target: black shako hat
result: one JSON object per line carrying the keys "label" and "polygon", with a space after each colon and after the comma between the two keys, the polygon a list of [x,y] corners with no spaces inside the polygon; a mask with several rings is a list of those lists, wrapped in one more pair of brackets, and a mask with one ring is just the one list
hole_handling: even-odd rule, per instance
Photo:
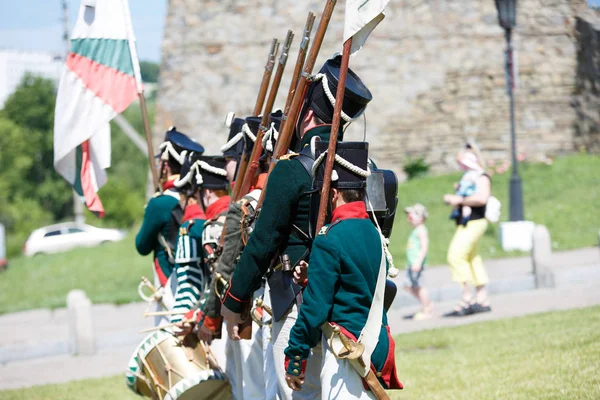
{"label": "black shako hat", "polygon": [[[262,117],[250,116],[245,119],[245,123],[247,124],[249,129],[254,136],[255,140],[258,133]],[[246,133],[244,136],[245,145],[244,152],[248,158],[253,149],[254,143],[254,139],[253,141]]]}
{"label": "black shako hat", "polygon": [[178,164],[183,165],[188,154],[193,152],[197,154],[202,154],[205,150],[203,146],[189,137],[184,133],[177,131],[176,127],[170,127],[168,131],[165,134],[164,140],[159,147],[160,151],[156,157],[160,157],[162,160],[167,161],[170,159],[175,160]]}
{"label": "black shako hat", "polygon": [[193,195],[199,188],[203,188],[215,190],[222,189],[227,190],[228,186],[227,173],[225,169],[226,159],[222,156],[204,156],[197,153],[193,153],[186,157],[181,169],[179,178],[175,182],[175,186],[181,192],[189,196]]}
{"label": "black shako hat", "polygon": [[[331,187],[339,189],[364,189],[366,186],[368,171],[367,167],[368,161],[368,142],[338,142],[336,148],[336,154],[343,160],[335,160],[332,175]],[[326,152],[329,144],[327,141],[315,141],[315,162],[313,166],[313,190],[317,190],[322,188],[326,161],[327,156]]]}
{"label": "black shako hat", "polygon": [[[239,160],[243,151],[244,143],[241,137],[237,142],[233,144],[229,147],[224,146],[222,147],[227,147],[223,150],[223,156]],[[242,131],[242,128],[245,122],[244,118],[234,118],[229,122],[228,120],[225,124],[229,123],[229,134],[227,144]]]}
{"label": "black shako hat", "polygon": [[202,182],[197,182],[202,188],[214,190],[227,190],[228,188],[229,182],[227,178],[227,173],[225,169],[226,162],[226,158],[222,156],[208,156],[200,155],[196,156],[195,154],[190,158],[197,167],[197,171],[200,173]]}
{"label": "black shako hat", "polygon": [[[324,78],[319,79],[311,84],[307,94],[307,104],[315,113],[317,117],[327,124],[331,124],[333,119],[334,107],[328,95],[331,95],[335,99],[340,71],[341,55],[338,55],[333,58],[327,60],[319,72]],[[372,99],[372,95],[370,91],[354,71],[349,68],[346,80],[342,110],[349,118],[355,119],[363,113],[367,105]],[[324,88],[326,82],[328,91]],[[342,124],[349,121],[342,120]]]}

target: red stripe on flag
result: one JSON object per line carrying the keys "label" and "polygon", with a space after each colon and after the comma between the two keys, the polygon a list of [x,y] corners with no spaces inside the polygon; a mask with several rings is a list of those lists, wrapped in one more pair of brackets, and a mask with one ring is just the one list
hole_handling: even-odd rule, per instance
{"label": "red stripe on flag", "polygon": [[89,147],[89,141],[86,141],[81,144],[82,152],[82,161],[80,175],[81,173],[81,184],[86,205],[86,207],[100,218],[104,216],[105,212],[101,201],[93,184],[92,177],[92,168]]}
{"label": "red stripe on flag", "polygon": [[73,53],[69,53],[67,59],[66,64],[68,68],[81,78],[86,88],[91,91],[114,109],[118,113],[123,112],[138,95],[134,77],[125,74],[117,70],[95,62],[92,60]]}

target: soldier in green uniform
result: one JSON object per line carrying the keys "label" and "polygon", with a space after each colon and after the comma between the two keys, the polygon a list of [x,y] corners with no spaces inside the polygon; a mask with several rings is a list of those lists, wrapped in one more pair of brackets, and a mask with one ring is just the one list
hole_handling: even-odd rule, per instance
{"label": "soldier in green uniform", "polygon": [[[174,187],[174,182],[178,179],[181,167],[189,153],[203,154],[204,149],[200,144],[194,141],[184,134],[172,127],[166,133],[164,142],[160,145],[161,177],[163,193],[156,193],[146,206],[142,225],[136,237],[136,249],[142,255],[147,255],[153,252],[153,267],[155,287],[161,288],[162,296],[161,304],[157,302],[157,311],[164,307],[170,309],[173,305],[173,287],[176,280],[169,281],[173,269],[174,257],[173,253],[181,216],[183,212],[179,205],[180,196]],[[161,324],[162,317],[155,318],[155,325]]]}
{"label": "soldier in green uniform", "polygon": [[[228,319],[228,329],[241,321],[240,312],[252,299],[253,293],[260,287],[263,277],[267,274],[273,314],[273,353],[281,398],[291,399],[293,394],[285,381],[284,358],[283,351],[287,345],[290,330],[297,317],[301,288],[292,282],[291,271],[300,260],[307,258],[310,245],[308,234],[308,220],[309,200],[306,194],[311,188],[312,179],[309,166],[312,162],[308,145],[315,136],[328,141],[334,109],[327,95],[336,92],[341,56],[327,61],[307,91],[304,103],[296,125],[294,149],[304,149],[303,155],[293,154],[279,160],[269,176],[263,206],[251,237],[237,265],[223,300],[222,314]],[[361,115],[372,97],[370,92],[355,73],[349,69],[343,105],[344,126]],[[300,395],[304,398],[316,398],[320,393],[319,374],[320,358],[317,349],[310,361],[315,364],[311,376],[307,375],[305,389]]]}
{"label": "soldier in green uniform", "polygon": [[[323,364],[319,368],[322,390],[319,398],[366,399],[375,398],[372,393],[365,390],[359,373],[347,359],[338,359],[330,347],[334,326],[338,326],[348,340],[359,341],[366,347],[363,356],[365,366],[370,367],[384,389],[401,389],[402,385],[397,379],[394,355],[394,343],[390,333],[384,308],[383,297],[387,272],[387,261],[384,249],[384,237],[369,219],[365,202],[366,184],[368,172],[368,144],[364,142],[337,143],[336,154],[346,162],[342,164],[335,158],[328,208],[330,224],[320,229],[313,243],[306,281],[298,266],[296,277],[307,284],[299,314],[289,338],[289,345],[285,350],[285,366],[289,388],[298,391],[302,390],[304,376],[317,366],[307,366],[310,349],[322,342],[323,354]],[[321,189],[323,180],[327,142],[316,142],[315,179],[312,189]],[[320,195],[317,191],[314,196],[318,203]],[[318,210],[315,206],[310,212]]]}
{"label": "soldier in green uniform", "polygon": [[[278,388],[273,369],[272,352],[270,346],[270,326],[259,327],[256,323],[252,325],[252,338],[248,340],[233,341],[229,343],[227,374],[233,385],[234,397],[251,400],[256,399],[270,399],[277,398]],[[264,139],[265,154],[261,159],[261,169],[252,185],[251,191],[240,199],[229,206],[226,222],[226,234],[220,259],[216,264],[215,273],[219,273],[224,279],[228,280],[233,272],[238,259],[245,246],[245,240],[249,236],[251,228],[248,224],[254,216],[257,203],[261,193],[268,168],[266,163],[267,153],[272,153],[282,118],[282,111],[277,111],[270,115],[270,128]],[[207,340],[206,335],[213,336],[221,329],[222,321],[220,309],[220,303],[214,285],[208,297],[203,324],[200,328],[203,333],[203,337]],[[254,136],[258,133],[260,118],[256,117],[247,117],[246,122]],[[263,280],[261,287],[254,293],[253,298],[264,297],[268,299]],[[252,143],[246,135],[246,149],[248,153],[252,150]]]}

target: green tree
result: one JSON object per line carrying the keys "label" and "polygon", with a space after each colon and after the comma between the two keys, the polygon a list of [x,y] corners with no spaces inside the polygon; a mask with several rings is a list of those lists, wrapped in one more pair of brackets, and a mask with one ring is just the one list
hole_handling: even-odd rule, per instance
{"label": "green tree", "polygon": [[[32,230],[57,221],[73,219],[72,188],[53,168],[53,128],[56,91],[52,81],[28,74],[5,103],[4,109],[0,110],[0,220],[7,228],[9,257],[17,254],[27,236]],[[87,221],[93,225],[123,227],[130,227],[140,220],[143,214],[148,168],[145,155],[137,149],[115,124],[112,124],[112,166],[108,170],[108,183],[101,188],[99,193],[106,210],[106,218],[99,220],[88,212]],[[123,114],[139,132],[143,132],[139,104],[134,104]],[[154,103],[148,102],[151,121],[153,115]]]}
{"label": "green tree", "polygon": [[140,61],[140,70],[143,82],[156,83],[158,82],[159,72],[160,67],[158,63],[151,62],[147,61]]}
{"label": "green tree", "polygon": [[[10,180],[12,197],[22,196],[38,201],[44,209],[48,211],[58,219],[63,218],[72,214],[71,205],[72,192],[69,185],[56,172],[53,166],[53,127],[56,92],[54,83],[47,79],[27,74],[22,80],[14,93],[6,100],[2,114],[7,119],[13,122],[18,128],[18,133],[0,148],[9,149],[11,153],[18,153],[23,160],[22,164],[27,166],[19,170],[19,178]],[[6,168],[13,169],[9,163]]]}

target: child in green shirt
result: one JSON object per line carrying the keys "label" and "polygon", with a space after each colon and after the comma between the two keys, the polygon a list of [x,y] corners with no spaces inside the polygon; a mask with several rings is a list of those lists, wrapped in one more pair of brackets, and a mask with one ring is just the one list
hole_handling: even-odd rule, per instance
{"label": "child in green shirt", "polygon": [[419,300],[422,305],[422,310],[414,315],[412,319],[419,320],[428,319],[432,317],[433,306],[427,291],[423,286],[423,274],[426,264],[429,243],[428,232],[425,223],[428,213],[425,207],[418,203],[405,209],[408,221],[414,228],[409,237],[406,250],[407,260],[407,270],[404,285],[405,289]]}

